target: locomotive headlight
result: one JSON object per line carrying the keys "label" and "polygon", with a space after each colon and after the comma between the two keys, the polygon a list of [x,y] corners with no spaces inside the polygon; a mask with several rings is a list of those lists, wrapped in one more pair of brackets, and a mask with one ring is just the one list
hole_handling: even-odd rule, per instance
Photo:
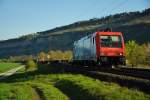
{"label": "locomotive headlight", "polygon": [[122,53],[118,54],[121,56],[124,54]]}

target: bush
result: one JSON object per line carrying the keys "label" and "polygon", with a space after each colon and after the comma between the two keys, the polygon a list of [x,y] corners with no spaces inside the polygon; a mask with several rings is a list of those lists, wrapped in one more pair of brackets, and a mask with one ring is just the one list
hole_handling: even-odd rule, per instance
{"label": "bush", "polygon": [[150,66],[150,43],[146,44],[143,45],[145,54],[145,59],[143,63]]}
{"label": "bush", "polygon": [[134,41],[128,41],[126,44],[126,56],[128,63],[129,64],[133,67],[134,66],[136,66],[141,63],[145,60],[145,56],[144,47],[140,45],[139,45]]}
{"label": "bush", "polygon": [[42,51],[41,51],[38,56],[39,61],[45,61],[46,57],[46,53]]}
{"label": "bush", "polygon": [[72,60],[73,56],[72,51],[65,51],[63,52],[59,50],[55,51],[49,51],[48,54],[48,60],[70,60],[68,61]]}
{"label": "bush", "polygon": [[140,66],[140,67],[143,66],[150,65],[150,43],[146,44],[144,44],[140,45],[136,43],[136,42],[132,40],[133,41],[128,41],[126,44],[126,52],[127,64],[132,66],[132,67],[141,65]]}
{"label": "bush", "polygon": [[28,60],[26,66],[25,67],[26,71],[31,70],[33,70],[37,68],[37,64],[32,60]]}

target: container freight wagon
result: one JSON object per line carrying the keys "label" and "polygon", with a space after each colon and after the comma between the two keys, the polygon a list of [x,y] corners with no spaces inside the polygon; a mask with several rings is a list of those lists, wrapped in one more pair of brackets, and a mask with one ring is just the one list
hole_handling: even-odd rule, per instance
{"label": "container freight wagon", "polygon": [[91,64],[102,65],[108,65],[110,66],[115,65],[113,66],[121,65],[125,65],[125,49],[124,40],[121,32],[96,32],[94,33],[89,35],[80,39],[80,40],[74,42],[73,57],[73,63],[75,63],[87,65]]}

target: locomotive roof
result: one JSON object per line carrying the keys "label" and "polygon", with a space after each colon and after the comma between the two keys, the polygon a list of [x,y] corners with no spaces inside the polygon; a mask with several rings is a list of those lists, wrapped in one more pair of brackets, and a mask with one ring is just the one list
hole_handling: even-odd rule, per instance
{"label": "locomotive roof", "polygon": [[97,35],[122,35],[122,33],[120,32],[108,32],[98,31],[92,34],[86,35],[88,36],[83,37],[73,43],[76,44],[78,42],[91,37],[95,37]]}
{"label": "locomotive roof", "polygon": [[99,31],[95,33],[98,35],[122,35],[122,33],[120,32],[101,32]]}

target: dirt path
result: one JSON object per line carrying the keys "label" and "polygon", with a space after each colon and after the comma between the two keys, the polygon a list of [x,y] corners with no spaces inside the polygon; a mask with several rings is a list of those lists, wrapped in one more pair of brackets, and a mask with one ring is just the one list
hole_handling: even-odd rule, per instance
{"label": "dirt path", "polygon": [[3,73],[0,73],[0,80],[4,79],[12,75],[18,71],[19,70],[25,67],[24,66],[23,64],[22,66],[15,68],[12,69]]}

